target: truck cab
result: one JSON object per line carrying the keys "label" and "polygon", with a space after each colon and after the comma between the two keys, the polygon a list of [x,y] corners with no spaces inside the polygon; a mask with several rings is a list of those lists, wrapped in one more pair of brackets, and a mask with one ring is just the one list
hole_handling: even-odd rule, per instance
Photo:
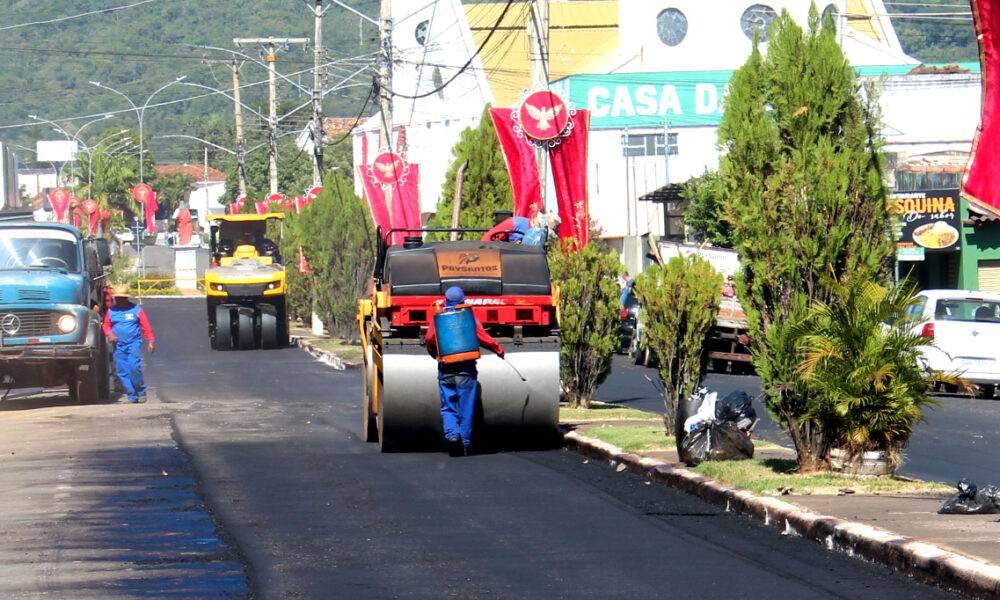
{"label": "truck cab", "polygon": [[75,227],[59,224],[24,221],[2,221],[0,227],[0,384],[4,389],[19,388],[68,386],[71,396],[81,403],[92,403],[110,394],[107,344],[101,328],[105,308],[103,267],[111,264],[110,251],[105,239],[84,239]]}

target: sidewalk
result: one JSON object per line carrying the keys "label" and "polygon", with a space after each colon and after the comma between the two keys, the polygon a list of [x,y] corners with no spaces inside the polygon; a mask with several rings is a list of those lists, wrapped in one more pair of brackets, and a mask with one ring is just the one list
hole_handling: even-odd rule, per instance
{"label": "sidewalk", "polygon": [[[684,468],[675,451],[656,452],[646,456],[635,455],[586,434],[588,427],[600,426],[601,422],[563,424],[565,448],[639,474],[654,482],[665,484],[780,530],[785,535],[796,535],[816,541],[827,548],[882,564],[920,581],[977,598],[1000,599],[1000,515],[938,515],[937,510],[953,492],[934,494],[792,494],[779,497],[759,496],[740,489],[727,487]],[[307,328],[293,328],[292,337],[299,346],[316,355],[332,355],[314,347],[313,341],[317,339]],[[770,452],[782,453],[782,457],[795,457],[789,449],[757,450],[758,457]],[[361,365],[341,362],[344,368],[355,368]]]}

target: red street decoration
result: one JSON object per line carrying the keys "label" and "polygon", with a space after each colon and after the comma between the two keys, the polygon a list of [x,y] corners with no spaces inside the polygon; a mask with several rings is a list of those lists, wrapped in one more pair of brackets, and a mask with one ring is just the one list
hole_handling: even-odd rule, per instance
{"label": "red street decoration", "polygon": [[268,201],[259,201],[255,203],[255,209],[257,213],[261,215],[267,213],[268,209]]}
{"label": "red street decoration", "polygon": [[190,243],[193,233],[193,220],[189,209],[183,208],[178,211],[177,216],[178,245],[182,246],[186,246]]}
{"label": "red street decoration", "polygon": [[322,186],[316,186],[311,189],[307,192],[306,197],[311,201],[316,198],[323,189]]}
{"label": "red street decoration", "polygon": [[62,188],[56,188],[47,195],[51,206],[56,216],[56,220],[59,222],[63,222],[66,216],[66,212],[68,208],[71,194],[66,190]]}
{"label": "red street decoration", "polygon": [[81,227],[82,223],[82,217],[84,212],[82,208],[74,208],[72,212],[73,224],[77,228]]}
{"label": "red street decoration", "polygon": [[537,91],[527,96],[521,104],[519,110],[514,113],[523,133],[534,140],[545,141],[553,140],[563,135],[566,130],[570,120],[570,110],[566,103],[556,94],[549,91]]}
{"label": "red street decoration", "polygon": [[241,206],[236,202],[232,202],[234,203],[229,204],[229,213],[233,215],[238,214],[241,209]]}
{"label": "red street decoration", "polygon": [[305,274],[310,272],[311,270],[302,247],[300,245],[298,248],[299,260],[298,267],[299,273]]}
{"label": "red street decoration", "polygon": [[1000,217],[1000,187],[995,180],[996,166],[1000,160],[1000,103],[1000,35],[1000,6],[995,0],[970,0],[979,42],[983,89],[981,121],[977,129],[963,180],[961,195],[969,201],[971,208],[977,212],[995,217]]}
{"label": "red street decoration", "polygon": [[[392,229],[419,228],[421,224],[419,201],[419,165],[409,163],[400,154],[383,150],[370,165],[358,167],[359,175],[363,181],[366,200],[368,204],[373,223],[386,231]],[[395,232],[389,242],[393,245],[401,245],[407,232]]]}
{"label": "red street decoration", "polygon": [[284,202],[285,200],[283,195],[279,193],[268,195],[267,200],[267,210],[272,212],[276,211],[280,211],[284,206]]}
{"label": "red street decoration", "polygon": [[293,208],[296,214],[301,214],[301,213],[305,206],[311,203],[311,198],[300,196],[295,196],[293,203]]}
{"label": "red street decoration", "polygon": [[82,201],[81,206],[84,214],[88,215],[88,219],[89,237],[95,237],[96,235],[98,222],[100,217],[100,210],[97,202],[89,198]]}
{"label": "red street decoration", "polygon": [[155,223],[155,214],[158,208],[157,195],[147,183],[141,183],[130,189],[136,201],[143,205],[145,214],[146,228],[149,233],[155,233],[156,228]]}
{"label": "red street decoration", "polygon": [[102,231],[108,231],[109,220],[112,215],[112,210],[104,210],[100,212],[100,222]]}
{"label": "red street decoration", "polygon": [[509,172],[514,196],[514,215],[531,219],[541,207],[541,188],[535,156],[535,147],[547,148],[561,220],[559,231],[560,239],[573,238],[580,248],[589,242],[589,212],[587,190],[587,142],[589,127],[589,112],[571,107],[557,95],[548,91],[539,91],[529,95],[514,109],[490,109],[490,116],[496,130]]}

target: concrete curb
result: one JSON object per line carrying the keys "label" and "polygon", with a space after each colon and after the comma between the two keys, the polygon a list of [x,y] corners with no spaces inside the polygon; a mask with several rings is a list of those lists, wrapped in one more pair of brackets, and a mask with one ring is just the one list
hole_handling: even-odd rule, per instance
{"label": "concrete curb", "polygon": [[319,361],[336,370],[346,370],[347,366],[345,362],[337,355],[317,348],[310,342],[303,338],[295,336],[291,336],[291,343],[301,348]]}
{"label": "concrete curb", "polygon": [[722,507],[727,511],[748,516],[770,527],[780,530],[783,535],[796,535],[818,542],[828,549],[867,559],[923,582],[978,598],[1000,599],[1000,566],[973,559],[927,543],[874,527],[808,511],[774,498],[760,497],[744,490],[724,486],[715,481],[685,469],[672,466],[662,461],[625,452],[613,445],[572,431],[564,432],[564,446],[582,455],[624,467],[655,482],[665,484]]}

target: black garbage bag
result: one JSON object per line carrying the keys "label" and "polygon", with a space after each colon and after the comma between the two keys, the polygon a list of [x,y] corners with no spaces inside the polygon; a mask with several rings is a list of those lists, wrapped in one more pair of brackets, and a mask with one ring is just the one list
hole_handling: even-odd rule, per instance
{"label": "black garbage bag", "polygon": [[956,485],[958,492],[953,496],[946,500],[938,511],[939,514],[989,514],[1000,513],[1000,488],[992,484],[979,488],[973,483],[963,478]]}
{"label": "black garbage bag", "polygon": [[743,391],[733,391],[716,402],[715,413],[715,420],[720,423],[730,424],[743,431],[748,431],[757,419],[756,412],[752,405],[751,397]]}
{"label": "black garbage bag", "polygon": [[679,459],[688,466],[695,466],[704,461],[715,460],[743,460],[754,457],[754,446],[748,435],[743,431],[729,423],[721,423],[714,421],[706,421],[701,423],[685,436],[678,448]]}

